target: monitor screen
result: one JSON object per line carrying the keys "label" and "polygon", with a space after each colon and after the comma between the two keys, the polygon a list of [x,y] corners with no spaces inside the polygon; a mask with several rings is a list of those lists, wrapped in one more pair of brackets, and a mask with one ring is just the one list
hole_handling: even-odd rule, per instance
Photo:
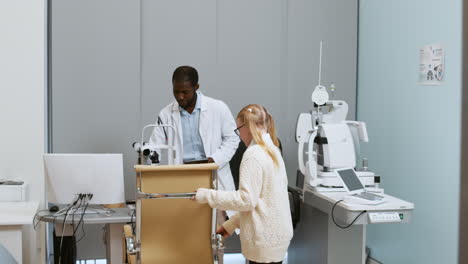
{"label": "monitor screen", "polygon": [[364,187],[353,169],[346,169],[344,170],[338,170],[336,171],[339,175],[344,183],[347,187],[350,192],[362,189],[364,189]]}
{"label": "monitor screen", "polygon": [[68,204],[72,202],[78,193],[92,193],[94,197],[90,200],[90,204],[116,204],[125,202],[124,189],[123,166],[123,159],[122,154],[44,154],[44,161],[46,176],[46,180],[47,196],[48,202],[60,204]]}

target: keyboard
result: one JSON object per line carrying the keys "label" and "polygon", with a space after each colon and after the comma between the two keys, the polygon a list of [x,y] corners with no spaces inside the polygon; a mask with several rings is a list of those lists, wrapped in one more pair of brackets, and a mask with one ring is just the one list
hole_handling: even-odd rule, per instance
{"label": "keyboard", "polygon": [[[104,208],[90,208],[88,207],[85,212],[85,214],[104,214],[104,215],[112,213],[113,211],[112,209]],[[81,215],[83,212],[84,208],[80,208],[75,211],[75,209],[70,210],[70,214],[72,213],[76,215]]]}
{"label": "keyboard", "polygon": [[[112,209],[100,207],[91,207],[91,206],[86,209],[85,214],[99,214],[108,215],[115,211],[112,210]],[[75,208],[68,210],[68,214],[70,215],[74,214],[75,216],[77,215],[81,215],[83,212],[84,208],[82,207],[78,208]],[[54,214],[58,216],[61,215],[65,215],[65,214],[67,210],[66,209],[62,209],[62,210]]]}
{"label": "keyboard", "polygon": [[370,192],[360,192],[362,193],[354,194],[352,196],[372,201],[379,201],[384,199],[384,197],[380,195],[375,194]]}

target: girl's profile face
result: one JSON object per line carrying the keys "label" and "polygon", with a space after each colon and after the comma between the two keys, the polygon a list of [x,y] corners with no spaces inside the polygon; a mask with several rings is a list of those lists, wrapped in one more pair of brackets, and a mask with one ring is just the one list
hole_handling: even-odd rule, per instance
{"label": "girl's profile face", "polygon": [[240,138],[247,147],[249,146],[253,138],[246,124],[242,123],[238,118],[236,121],[237,128],[239,135]]}

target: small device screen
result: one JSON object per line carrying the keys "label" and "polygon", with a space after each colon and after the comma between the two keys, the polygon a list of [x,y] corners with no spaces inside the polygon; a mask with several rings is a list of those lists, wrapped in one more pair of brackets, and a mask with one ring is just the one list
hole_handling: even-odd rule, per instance
{"label": "small device screen", "polygon": [[358,190],[364,189],[364,187],[353,169],[346,169],[342,170],[338,170],[336,171],[350,192]]}
{"label": "small device screen", "polygon": [[184,161],[184,164],[197,164],[208,163],[208,159],[204,159],[202,160],[196,160]]}

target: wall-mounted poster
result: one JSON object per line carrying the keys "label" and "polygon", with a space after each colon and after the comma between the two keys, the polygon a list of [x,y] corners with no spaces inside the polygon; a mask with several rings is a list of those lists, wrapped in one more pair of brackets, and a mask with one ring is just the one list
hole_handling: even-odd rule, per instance
{"label": "wall-mounted poster", "polygon": [[419,78],[419,83],[422,85],[439,85],[443,82],[445,70],[444,60],[445,58],[445,51],[443,47],[439,44],[435,44],[422,47],[419,52],[420,61]]}

